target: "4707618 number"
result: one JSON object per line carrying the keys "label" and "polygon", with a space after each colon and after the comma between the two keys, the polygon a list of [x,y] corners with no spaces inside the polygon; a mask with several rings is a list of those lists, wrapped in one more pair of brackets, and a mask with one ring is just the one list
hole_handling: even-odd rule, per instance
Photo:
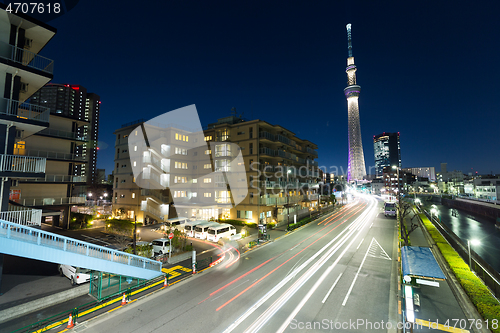
{"label": "4707618 number", "polygon": [[7,12],[16,14],[20,13],[27,14],[32,14],[36,13],[41,14],[46,13],[48,14],[55,13],[57,14],[61,12],[61,3],[28,3],[20,2],[18,3],[9,3],[6,9]]}

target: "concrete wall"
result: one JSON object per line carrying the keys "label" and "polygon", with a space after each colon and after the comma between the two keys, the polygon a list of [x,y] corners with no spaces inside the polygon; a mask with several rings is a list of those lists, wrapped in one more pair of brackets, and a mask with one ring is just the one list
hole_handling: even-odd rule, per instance
{"label": "concrete wall", "polygon": [[500,218],[500,206],[495,206],[489,207],[482,203],[477,203],[471,200],[457,200],[441,198],[441,202],[442,204],[449,207],[460,209],[489,218],[493,224],[497,220],[495,219]]}

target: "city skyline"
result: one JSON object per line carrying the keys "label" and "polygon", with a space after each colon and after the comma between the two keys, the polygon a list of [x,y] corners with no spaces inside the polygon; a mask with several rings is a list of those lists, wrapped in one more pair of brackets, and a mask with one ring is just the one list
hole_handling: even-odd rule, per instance
{"label": "city skyline", "polygon": [[[481,131],[469,126],[474,115],[481,114],[484,119],[496,119],[494,112],[499,104],[491,94],[477,98],[472,89],[477,82],[475,67],[478,49],[482,59],[493,58],[498,47],[494,42],[499,24],[494,17],[498,4],[490,2],[479,8],[467,2],[454,3],[452,7],[441,4],[433,5],[432,9],[420,5],[392,3],[382,6],[363,1],[350,16],[348,6],[320,2],[308,6],[294,1],[285,5],[257,3],[245,5],[200,4],[194,7],[183,4],[160,4],[158,10],[150,13],[149,35],[139,24],[122,25],[107,19],[111,15],[125,18],[129,7],[116,8],[100,3],[100,12],[91,11],[96,2],[78,3],[68,14],[50,22],[59,32],[41,53],[56,60],[54,83],[80,84],[101,94],[103,110],[101,117],[100,146],[97,165],[108,173],[112,170],[113,130],[122,124],[141,118],[151,118],[163,112],[192,104],[197,105],[203,125],[230,114],[232,106],[247,119],[260,119],[289,128],[298,136],[318,143],[319,165],[347,170],[347,134],[344,96],[338,92],[345,87],[345,24],[351,21],[355,29],[356,64],[362,68],[363,98],[360,102],[362,138],[365,142],[380,132],[401,132],[402,167],[438,166],[446,161],[450,169],[483,174],[499,172],[499,159],[489,149],[494,139],[494,121],[481,121]],[[85,27],[85,35],[94,37],[83,41],[71,36],[85,24],[87,15],[92,15],[96,24]],[[494,86],[493,78],[500,69],[496,62],[489,62],[490,75],[481,76],[481,84]],[[367,169],[374,164],[372,146],[364,146]],[[61,49],[78,50],[70,53],[56,51]],[[133,48],[119,47],[132,42]],[[447,83],[436,88],[441,80]]]}

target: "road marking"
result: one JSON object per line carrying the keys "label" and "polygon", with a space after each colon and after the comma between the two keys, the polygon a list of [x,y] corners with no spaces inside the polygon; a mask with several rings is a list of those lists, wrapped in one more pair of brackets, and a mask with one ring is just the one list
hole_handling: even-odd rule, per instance
{"label": "road marking", "polygon": [[199,255],[210,252],[215,251],[217,248],[214,247],[214,248],[207,250],[204,251],[199,254],[197,255]]}
{"label": "road marking", "polygon": [[180,270],[186,272],[192,272],[192,269],[190,269],[179,265],[166,269],[168,268],[162,268],[162,272],[166,274],[169,274],[169,278],[173,278],[178,276],[182,274],[182,273],[176,271],[176,270]]}
{"label": "road marking", "polygon": [[372,225],[373,227],[373,221],[369,228],[371,229]]}
{"label": "road marking", "polygon": [[[376,258],[384,259],[388,260],[392,260],[390,256],[387,253],[373,237],[372,243],[370,245],[369,252],[369,256]],[[374,242],[377,244],[372,244]]]}
{"label": "road marking", "polygon": [[471,333],[469,332],[471,331],[458,328],[443,325],[436,322],[430,322],[425,320],[419,319],[415,319],[415,323],[424,327],[443,331],[447,332],[462,333]]}
{"label": "road marking", "polygon": [[364,238],[363,238],[356,249],[357,251],[363,242],[364,240]]}
{"label": "road marking", "polygon": [[373,237],[369,247],[366,252],[364,257],[358,270],[348,291],[342,304],[342,306],[345,306],[354,285],[361,269],[364,263],[370,249],[374,240],[374,238]]}
{"label": "road marking", "polygon": [[289,275],[292,271],[301,261],[307,254],[306,254],[300,258],[293,266],[286,275],[285,277]]}
{"label": "road marking", "polygon": [[212,301],[219,298],[229,292],[235,289],[243,284],[244,284],[249,281],[250,281],[248,278],[247,280],[235,286],[233,287],[235,288],[230,289],[216,297],[211,300]]}
{"label": "road marking", "polygon": [[326,300],[338,282],[340,278],[342,275],[342,273],[340,273],[340,274],[330,289],[327,293],[322,301],[322,303],[325,303]]}

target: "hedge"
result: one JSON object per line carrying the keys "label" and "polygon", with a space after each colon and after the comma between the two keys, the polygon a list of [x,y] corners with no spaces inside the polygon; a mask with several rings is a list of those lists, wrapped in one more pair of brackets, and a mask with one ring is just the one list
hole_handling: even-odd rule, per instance
{"label": "hedge", "polygon": [[[424,225],[435,242],[452,270],[453,273],[483,318],[491,323],[492,319],[500,319],[500,304],[484,284],[469,268],[469,267],[453,248],[449,244],[424,214],[418,214]],[[490,326],[491,332],[500,333],[500,327],[494,328]]]}

